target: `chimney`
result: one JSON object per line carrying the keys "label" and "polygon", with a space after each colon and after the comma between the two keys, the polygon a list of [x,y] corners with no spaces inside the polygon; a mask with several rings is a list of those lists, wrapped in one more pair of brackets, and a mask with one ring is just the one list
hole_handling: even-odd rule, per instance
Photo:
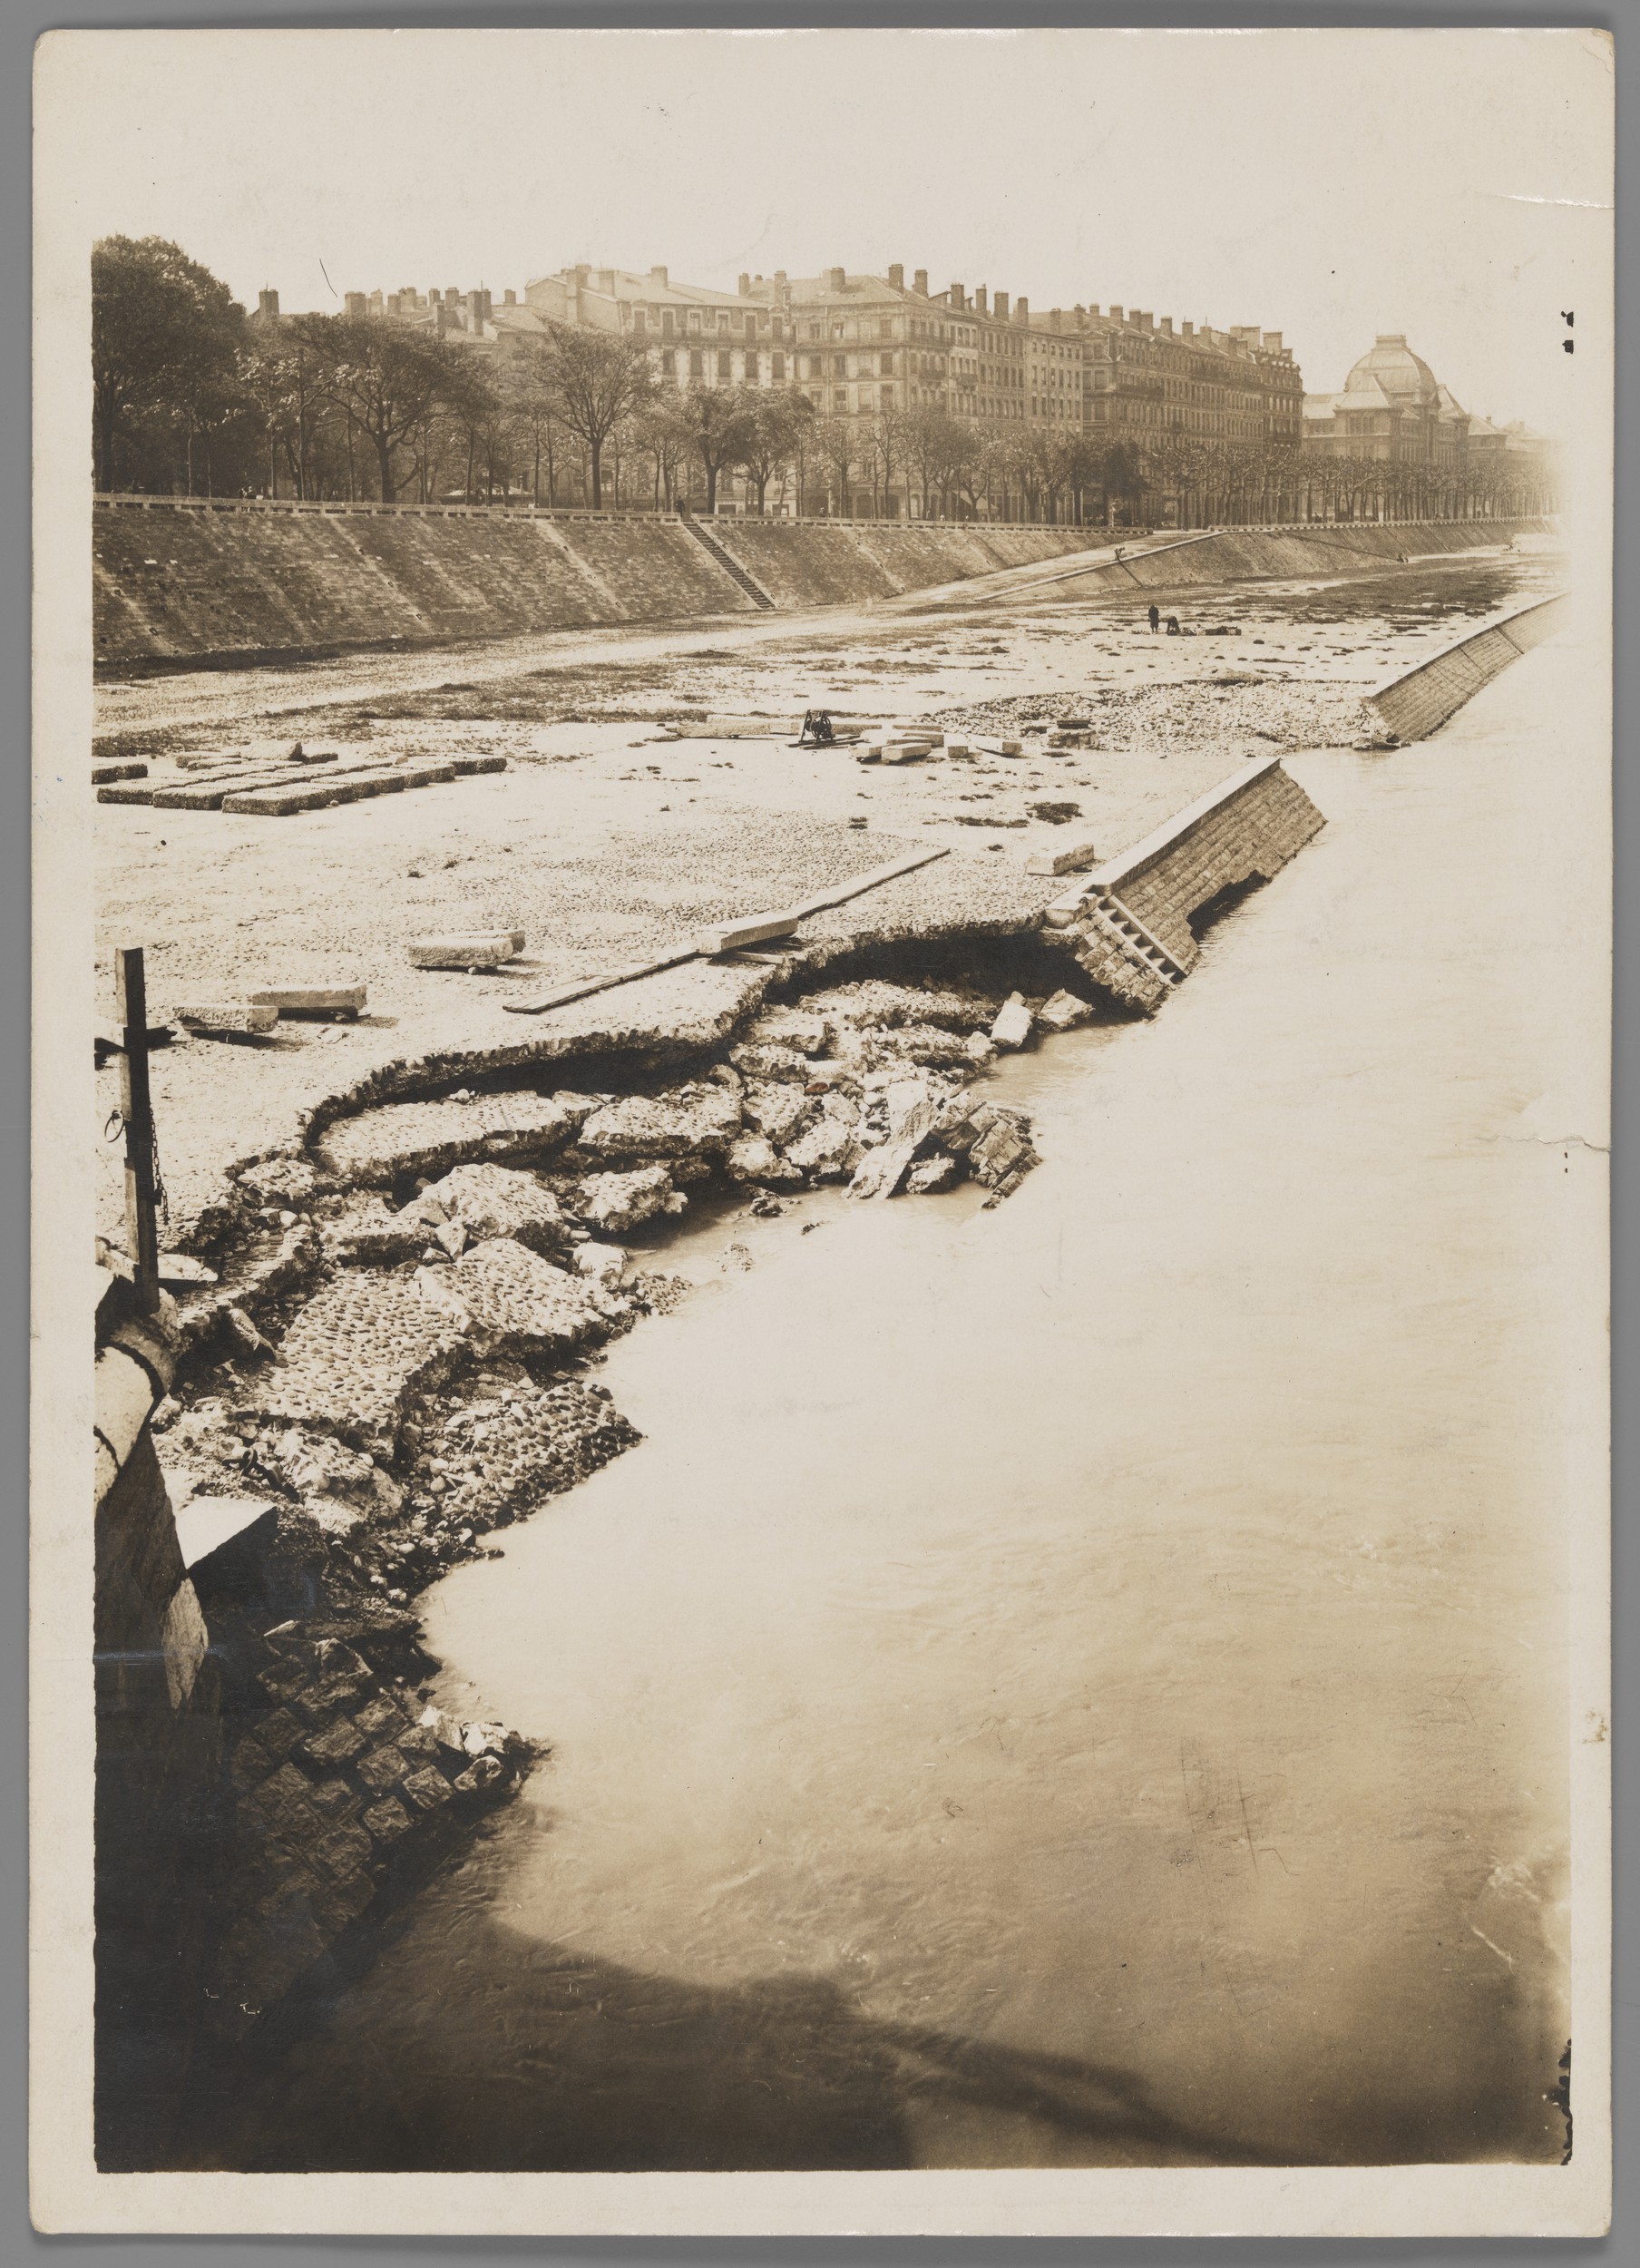
{"label": "chimney", "polygon": [[995,293],[993,313],[998,320],[1007,320],[1010,313],[1010,296],[1006,291],[999,290]]}
{"label": "chimney", "polygon": [[346,315],[350,319],[363,319],[366,312],[366,295],[360,292],[349,292],[345,294],[344,302]]}
{"label": "chimney", "polygon": [[988,287],[982,285],[976,288],[974,295],[974,308],[978,314],[983,316],[988,314]]}
{"label": "chimney", "polygon": [[777,285],[784,286],[787,280],[787,271],[777,269],[775,273],[775,280]]}
{"label": "chimney", "polygon": [[904,271],[903,264],[893,263],[889,266],[887,272],[888,280],[892,288],[897,291],[903,290]]}
{"label": "chimney", "polygon": [[1169,318],[1162,318],[1159,326],[1160,330],[1169,336],[1173,335],[1173,319]]}
{"label": "chimney", "polygon": [[280,313],[278,289],[261,289],[259,294],[258,316],[276,320]]}
{"label": "chimney", "polygon": [[1192,321],[1186,320],[1181,323],[1181,334],[1184,338],[1190,339],[1194,337],[1195,327]]}
{"label": "chimney", "polygon": [[1015,299],[1013,319],[1017,323],[1029,323],[1029,300],[1023,294]]}
{"label": "chimney", "polygon": [[846,284],[846,271],[841,267],[834,267],[827,269],[825,276],[825,288],[829,294],[840,294],[844,291]]}
{"label": "chimney", "polygon": [[589,265],[582,263],[576,266],[572,271],[576,284],[580,288],[584,288],[588,286],[591,272]]}
{"label": "chimney", "polygon": [[669,276],[668,268],[664,265],[655,265],[649,271],[649,279],[652,284],[663,288],[668,287]]}
{"label": "chimney", "polygon": [[401,297],[397,292],[388,296],[386,301],[386,313],[392,318],[400,317],[402,305]]}
{"label": "chimney", "polygon": [[1123,308],[1118,305],[1112,305],[1109,308],[1109,319],[1118,323],[1122,323],[1125,319]]}
{"label": "chimney", "polygon": [[743,298],[751,296],[751,280],[749,273],[743,271],[737,276],[737,294]]}
{"label": "chimney", "polygon": [[483,291],[475,289],[466,296],[466,308],[469,320],[467,326],[474,336],[483,336],[485,313]]}
{"label": "chimney", "polygon": [[1279,331],[1263,333],[1263,347],[1267,351],[1278,354],[1283,351],[1283,334]]}
{"label": "chimney", "polygon": [[1049,310],[1049,322],[1050,329],[1057,333],[1063,329],[1062,311],[1057,308]]}
{"label": "chimney", "polygon": [[503,295],[503,306],[509,308],[515,307],[517,303],[515,290],[512,288],[506,288]]}
{"label": "chimney", "polygon": [[966,311],[967,303],[965,287],[960,283],[954,283],[950,286],[948,294],[950,304],[954,310]]}
{"label": "chimney", "polygon": [[1132,318],[1140,328],[1147,332],[1154,328],[1154,318],[1151,312],[1146,311],[1135,313]]}
{"label": "chimney", "polygon": [[926,298],[928,294],[928,271],[922,269],[916,269],[913,274],[913,289],[920,296]]}

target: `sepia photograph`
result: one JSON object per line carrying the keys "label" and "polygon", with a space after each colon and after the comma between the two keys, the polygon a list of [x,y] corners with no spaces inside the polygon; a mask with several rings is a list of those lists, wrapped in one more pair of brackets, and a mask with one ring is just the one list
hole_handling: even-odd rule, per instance
{"label": "sepia photograph", "polygon": [[48,2231],[1598,2234],[1609,2210],[1607,1131],[1611,919],[1612,41],[1601,31],[232,31],[53,32],[36,49],[34,2218]]}

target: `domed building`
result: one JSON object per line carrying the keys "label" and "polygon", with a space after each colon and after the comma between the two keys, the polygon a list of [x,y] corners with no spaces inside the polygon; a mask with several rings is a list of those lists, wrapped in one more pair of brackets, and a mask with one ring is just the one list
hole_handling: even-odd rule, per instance
{"label": "domed building", "polygon": [[1410,347],[1404,334],[1378,335],[1372,349],[1353,365],[1341,394],[1304,397],[1303,445],[1342,455],[1441,467],[1459,465],[1464,457],[1470,421],[1469,415]]}

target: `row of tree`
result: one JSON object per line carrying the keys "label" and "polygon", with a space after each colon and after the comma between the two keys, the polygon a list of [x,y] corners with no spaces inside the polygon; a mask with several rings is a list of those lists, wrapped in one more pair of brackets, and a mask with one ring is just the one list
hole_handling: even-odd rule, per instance
{"label": "row of tree", "polygon": [[643,350],[616,335],[559,326],[496,357],[391,318],[340,316],[249,317],[220,281],[168,240],[110,238],[96,245],[92,266],[95,482],[103,490],[427,503],[447,501],[717,509],[725,479],[740,479],[747,509],[1000,519],[1219,525],[1273,520],[1490,515],[1549,508],[1530,470],[1513,461],[1450,472],[1313,455],[1292,445],[1215,445],[1175,433],[1115,442],[1080,429],[1040,430],[922,408],[858,420],[822,415],[800,388],[677,388],[658,383]]}

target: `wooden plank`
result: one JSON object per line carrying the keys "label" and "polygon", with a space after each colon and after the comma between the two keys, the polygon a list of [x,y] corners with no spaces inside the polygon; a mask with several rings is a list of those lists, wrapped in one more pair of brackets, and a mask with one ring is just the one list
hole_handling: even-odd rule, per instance
{"label": "wooden plank", "polygon": [[791,909],[799,921],[813,914],[836,906],[884,884],[950,855],[949,845],[922,850],[878,866],[849,881],[821,891]]}
{"label": "wooden plank", "polygon": [[539,1014],[688,963],[699,957],[698,946],[691,944],[628,967],[587,978],[569,981],[532,1001],[509,1001],[503,1004],[510,1013]]}
{"label": "wooden plank", "polygon": [[775,939],[789,937],[798,926],[799,915],[789,913],[757,916],[715,926],[698,934],[697,949],[703,957],[711,957]]}

